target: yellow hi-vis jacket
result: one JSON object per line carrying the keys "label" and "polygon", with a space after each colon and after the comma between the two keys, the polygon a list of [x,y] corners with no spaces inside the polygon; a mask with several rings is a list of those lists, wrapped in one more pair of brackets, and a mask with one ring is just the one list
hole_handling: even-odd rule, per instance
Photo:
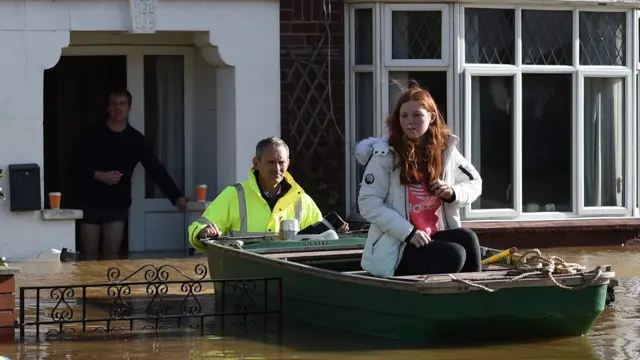
{"label": "yellow hi-vis jacket", "polygon": [[201,217],[189,226],[188,231],[190,242],[195,249],[202,253],[206,253],[206,246],[199,240],[199,235],[203,228],[210,224],[215,224],[222,234],[227,234],[231,236],[255,236],[278,233],[281,220],[298,218],[300,231],[301,230],[322,220],[322,214],[315,203],[293,179],[287,171],[283,178],[292,188],[277,201],[273,211],[262,197],[252,167],[247,181],[226,187],[207,208]]}

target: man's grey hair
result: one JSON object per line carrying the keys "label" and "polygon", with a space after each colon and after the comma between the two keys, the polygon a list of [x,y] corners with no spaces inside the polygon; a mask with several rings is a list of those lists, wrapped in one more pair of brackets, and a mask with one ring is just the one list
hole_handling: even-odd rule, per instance
{"label": "man's grey hair", "polygon": [[275,147],[279,146],[284,147],[287,152],[287,157],[289,157],[289,149],[287,144],[283,140],[275,136],[273,136],[260,140],[256,146],[256,150],[255,154],[256,158],[260,159],[263,153],[266,148],[274,146]]}

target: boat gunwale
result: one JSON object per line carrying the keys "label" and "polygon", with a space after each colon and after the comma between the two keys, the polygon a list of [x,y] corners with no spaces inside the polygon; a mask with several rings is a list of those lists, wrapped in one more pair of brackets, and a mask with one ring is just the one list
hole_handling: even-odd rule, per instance
{"label": "boat gunwale", "polygon": [[[296,272],[303,273],[339,281],[371,286],[382,287],[424,293],[465,293],[471,291],[479,291],[483,290],[456,280],[437,282],[428,282],[398,278],[384,278],[354,274],[333,271],[268,256],[213,243],[207,243],[207,251],[219,251],[258,262],[279,266]],[[523,278],[515,283],[507,280],[488,280],[476,279],[470,281],[490,288],[494,287],[501,288],[542,287],[556,286],[549,277]],[[564,275],[555,279],[564,286],[579,285],[597,275],[592,271],[571,275]],[[598,279],[587,287],[607,285],[611,279],[615,277],[615,271],[603,271]],[[464,273],[451,274],[455,277],[465,278]],[[417,275],[420,276],[449,275],[447,274],[432,274],[430,275]],[[605,265],[600,266],[606,269]]]}

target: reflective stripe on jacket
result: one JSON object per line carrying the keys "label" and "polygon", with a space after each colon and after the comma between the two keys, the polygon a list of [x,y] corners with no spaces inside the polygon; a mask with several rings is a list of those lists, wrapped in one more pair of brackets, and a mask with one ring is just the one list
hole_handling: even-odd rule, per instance
{"label": "reflective stripe on jacket", "polygon": [[284,174],[284,179],[292,188],[276,202],[273,212],[261,194],[252,168],[248,180],[231,186],[227,186],[207,208],[201,217],[189,226],[188,231],[190,242],[195,249],[202,253],[206,253],[206,247],[200,242],[199,235],[201,230],[209,224],[215,224],[222,234],[239,237],[244,236],[252,236],[279,233],[280,220],[291,219],[298,219],[301,230],[322,220],[322,214],[315,203],[293,179],[288,172]]}

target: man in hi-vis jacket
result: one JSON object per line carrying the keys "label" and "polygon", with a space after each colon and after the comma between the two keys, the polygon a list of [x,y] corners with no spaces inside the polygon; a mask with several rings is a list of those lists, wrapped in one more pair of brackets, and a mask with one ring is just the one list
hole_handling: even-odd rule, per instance
{"label": "man in hi-vis jacket", "polygon": [[225,188],[207,208],[201,217],[190,225],[188,229],[190,244],[201,253],[206,253],[206,246],[202,244],[201,239],[215,237],[225,234],[232,236],[256,236],[270,234],[279,232],[280,221],[287,219],[298,219],[300,230],[323,220],[321,212],[315,203],[293,179],[287,171],[289,164],[289,149],[284,141],[276,137],[270,137],[260,141],[257,145],[252,168],[246,181]]}

